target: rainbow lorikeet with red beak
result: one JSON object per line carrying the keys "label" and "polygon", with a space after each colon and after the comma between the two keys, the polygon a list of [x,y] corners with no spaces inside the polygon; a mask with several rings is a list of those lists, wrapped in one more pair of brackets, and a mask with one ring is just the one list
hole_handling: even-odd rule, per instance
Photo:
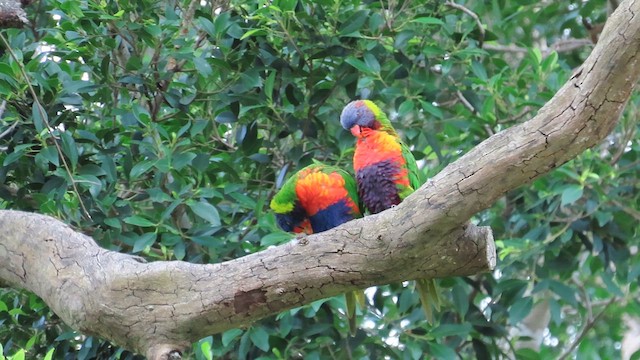
{"label": "rainbow lorikeet with red beak", "polygon": [[[376,104],[369,100],[357,100],[349,103],[343,110],[340,117],[341,125],[348,130],[357,138],[353,160],[357,183],[358,193],[365,207],[370,213],[375,214],[397,205],[422,184],[421,173],[418,168],[414,157],[409,149],[402,141],[385,114]],[[421,279],[416,281],[416,289],[420,297],[427,320],[433,324],[433,315],[432,306],[439,310],[440,301],[434,280]]]}
{"label": "rainbow lorikeet with red beak", "polygon": [[[328,230],[351,220],[362,216],[355,180],[350,174],[340,168],[329,166],[320,163],[316,163],[303,168],[288,179],[271,201],[270,206],[275,213],[278,226],[288,232],[312,234]],[[366,304],[363,291],[354,291],[345,294],[350,333],[355,336],[356,326],[356,304],[360,305],[362,310]]]}

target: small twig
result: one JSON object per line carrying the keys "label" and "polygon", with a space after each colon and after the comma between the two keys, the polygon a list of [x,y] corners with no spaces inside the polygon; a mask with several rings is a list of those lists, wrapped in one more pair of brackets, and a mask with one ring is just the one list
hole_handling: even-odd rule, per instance
{"label": "small twig", "polygon": [[180,33],[183,37],[187,35],[189,30],[192,26],[193,19],[196,11],[197,6],[200,5],[200,1],[192,1],[184,14],[181,28]]}
{"label": "small twig", "polygon": [[477,110],[473,107],[473,106],[466,98],[458,88],[456,91],[456,95],[457,97],[464,106],[475,115],[477,116],[478,114]]}
{"label": "small twig", "polygon": [[505,123],[509,123],[518,119],[522,117],[526,114],[531,110],[530,106],[525,106],[519,113],[512,116],[508,117],[503,120],[498,120],[498,123],[501,124]]}
{"label": "small twig", "polygon": [[51,136],[52,140],[61,159],[65,170],[71,182],[71,185],[78,198],[79,203],[84,214],[87,219],[92,219],[82,199],[69,165],[58,141],[54,134],[54,130],[49,123],[43,107],[39,100],[37,95],[30,81],[23,64],[18,58],[10,46],[7,40],[1,32],[0,34],[0,39],[11,56],[17,64],[33,98],[34,104],[36,105],[42,119],[47,128],[47,130]]}
{"label": "small twig", "polygon": [[622,166],[619,166],[619,173],[621,173],[628,170],[640,165],[640,160],[637,160],[635,161]]}
{"label": "small twig", "polygon": [[[578,39],[570,38],[572,39],[560,40],[553,44],[548,48],[540,49],[543,57],[547,56],[553,51],[560,53],[572,51],[587,46],[593,46],[591,39]],[[486,44],[483,48],[487,50],[518,53],[525,53],[529,51],[529,48],[520,47],[513,44],[508,45],[494,44]]]}
{"label": "small twig", "polygon": [[[471,111],[474,116],[479,116],[478,112],[470,102],[459,89],[456,89],[456,96],[461,103],[470,111]],[[484,128],[488,135],[491,136],[495,134],[495,132],[488,124],[484,124]],[[452,77],[449,76],[449,79],[453,82],[455,82]]]}
{"label": "small twig", "polygon": [[513,44],[508,45],[496,44],[485,44],[483,48],[487,50],[506,52],[521,53],[525,53],[529,50],[526,48],[517,46]]}
{"label": "small twig", "polygon": [[640,211],[634,209],[623,204],[616,200],[610,200],[613,204],[617,206],[623,211],[638,221],[640,221]]}
{"label": "small twig", "polygon": [[460,10],[473,18],[476,22],[478,26],[480,33],[480,37],[478,40],[479,44],[478,45],[479,48],[483,48],[483,44],[485,36],[485,30],[481,21],[476,13],[464,6],[456,3],[452,1],[447,1],[443,4],[446,6]]}
{"label": "small twig", "polygon": [[593,321],[593,306],[591,302],[591,300],[584,286],[576,277],[575,272],[571,279],[573,283],[577,286],[580,291],[582,297],[584,301],[584,305],[587,311],[587,320],[589,321]]}
{"label": "small twig", "polygon": [[0,134],[0,139],[2,139],[3,138],[14,130],[18,123],[17,119],[11,126],[1,133]]}
{"label": "small twig", "polygon": [[617,297],[613,297],[605,304],[605,308],[597,315],[591,320],[586,323],[582,330],[580,334],[574,341],[571,345],[558,359],[561,360],[568,358],[584,338],[588,332],[602,316],[607,310],[609,306],[619,299]]}
{"label": "small twig", "polygon": [[[165,100],[164,93],[167,89],[169,84],[175,73],[180,72],[186,62],[186,60],[177,61],[174,57],[169,57],[165,70],[167,72],[171,73],[170,78],[162,81],[155,81],[159,90],[153,98],[150,107],[151,116],[154,122],[157,122],[158,115],[162,104]],[[197,8],[201,3],[198,1],[192,1],[184,12],[182,21],[179,32],[180,35],[186,37],[192,24]],[[152,59],[152,63],[157,66],[157,61],[160,54],[160,48],[157,48]],[[181,45],[175,45],[174,48],[177,52]]]}
{"label": "small twig", "polygon": [[570,38],[572,39],[560,40],[551,45],[551,47],[546,52],[547,54],[553,51],[560,52],[558,53],[571,51],[587,46],[594,46],[593,42],[589,39],[578,39]]}
{"label": "small twig", "polygon": [[4,99],[0,105],[0,119],[1,119],[3,115],[6,108],[6,105],[7,101],[5,100]]}

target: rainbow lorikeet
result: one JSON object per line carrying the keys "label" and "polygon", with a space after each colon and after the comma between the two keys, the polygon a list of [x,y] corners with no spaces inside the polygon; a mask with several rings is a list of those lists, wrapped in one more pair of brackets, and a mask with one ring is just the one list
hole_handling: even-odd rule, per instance
{"label": "rainbow lorikeet", "polygon": [[[275,213],[279,227],[288,232],[312,234],[328,230],[351,220],[362,216],[355,180],[350,174],[339,168],[316,163],[303,168],[288,179],[271,201],[270,206]],[[356,329],[356,304],[360,304],[361,308],[364,309],[365,303],[364,293],[359,290],[345,294],[350,333],[354,336]]]}
{"label": "rainbow lorikeet", "polygon": [[[420,186],[423,182],[414,157],[409,149],[402,141],[383,111],[374,103],[368,99],[349,102],[343,110],[340,117],[341,125],[352,133],[357,139],[353,160],[357,183],[358,193],[366,209],[371,213],[378,213],[398,204]],[[439,310],[440,301],[434,280],[421,279],[416,281],[416,289],[420,297],[427,320],[433,324],[433,315],[432,306]]]}

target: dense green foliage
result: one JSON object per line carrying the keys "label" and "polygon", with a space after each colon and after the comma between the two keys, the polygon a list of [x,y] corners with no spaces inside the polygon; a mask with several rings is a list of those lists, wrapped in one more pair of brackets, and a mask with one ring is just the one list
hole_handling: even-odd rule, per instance
{"label": "dense green foliage", "polygon": [[[351,170],[353,139],[338,123],[341,107],[354,98],[370,98],[382,106],[411,149],[426,175],[431,175],[495,132],[528,119],[554,94],[592,49],[589,45],[558,54],[547,47],[569,38],[589,38],[581,17],[597,23],[606,19],[606,0],[540,2],[523,0],[459,1],[478,15],[486,30],[483,35],[473,17],[440,1],[422,2],[384,1],[238,1],[231,4],[182,1],[90,1],[41,0],[27,9],[34,28],[4,30],[0,65],[0,97],[7,102],[0,124],[0,208],[25,210],[54,216],[91,235],[102,247],[158,259],[210,263],[236,258],[291,239],[277,228],[267,203],[288,175],[316,159]],[[640,314],[638,302],[640,197],[640,146],[635,138],[640,102],[634,97],[614,133],[602,144],[540,179],[508,194],[491,208],[475,216],[474,222],[492,226],[500,255],[495,273],[440,281],[446,302],[436,325],[428,325],[409,283],[382,286],[368,291],[371,297],[356,338],[348,338],[341,297],[319,301],[242,328],[214,335],[194,345],[196,359],[225,358],[373,358],[420,359],[424,352],[435,358],[496,358],[516,355],[522,359],[556,358],[579,339],[576,350],[580,359],[618,358],[625,314]],[[96,338],[86,337],[69,329],[33,294],[8,289],[0,291],[0,341],[6,356],[25,350],[28,358],[42,358],[54,348],[53,359],[132,359],[138,357]],[[519,348],[516,328],[536,304],[549,304],[550,321],[540,351]],[[606,307],[606,311],[582,339],[582,329]],[[512,51],[495,50],[497,44],[518,47]]]}

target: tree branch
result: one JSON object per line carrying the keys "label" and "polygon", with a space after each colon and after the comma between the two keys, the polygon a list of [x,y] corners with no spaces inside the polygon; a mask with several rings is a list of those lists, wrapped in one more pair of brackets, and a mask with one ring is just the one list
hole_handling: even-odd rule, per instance
{"label": "tree branch", "polygon": [[31,290],[38,295],[69,325],[85,333],[101,336],[129,349],[145,354],[151,359],[167,359],[203,336],[246,325],[256,320],[289,308],[358,288],[408,279],[468,275],[492,269],[495,265],[495,249],[490,229],[467,224],[474,214],[490,206],[505,193],[546,173],[601,141],[614,127],[640,75],[640,21],[634,18],[640,11],[640,1],[627,1],[622,3],[611,17],[591,55],[562,88],[531,120],[494,135],[448,166],[399,205],[382,213],[350,222],[329,231],[295,240],[289,243],[227,262],[210,265],[198,265],[178,261],[145,263],[136,257],[105,250],[97,246],[92,239],[49,217],[12,211],[0,211],[0,283]]}
{"label": "tree branch", "polygon": [[480,37],[478,40],[478,47],[482,49],[485,36],[485,30],[483,25],[477,14],[468,8],[463,5],[456,3],[452,1],[447,1],[443,4],[446,6],[460,10],[468,15],[474,19],[478,27],[480,33]]}
{"label": "tree branch", "polygon": [[0,28],[22,28],[24,25],[29,23],[22,5],[28,5],[31,1],[10,0],[0,0]]}
{"label": "tree branch", "polygon": [[15,211],[0,211],[0,264],[0,283],[29,290],[37,294],[68,324],[84,333],[100,336],[127,348],[146,354],[151,359],[163,359],[170,351],[182,350],[193,342],[208,335],[243,326],[266,316],[322,298],[336,295],[352,289],[416,278],[469,275],[489,270],[495,266],[495,249],[490,229],[471,225],[453,229],[438,237],[432,237],[430,229],[418,230],[406,215],[406,210],[391,210],[382,215],[371,216],[323,233],[297,239],[289,243],[237,259],[213,265],[198,265],[180,261],[144,263],[136,257],[102,249],[90,238],[75,231],[60,221],[46,216]]}
{"label": "tree branch", "polygon": [[[567,39],[559,40],[549,47],[545,47],[541,49],[542,57],[547,57],[551,52],[555,51],[559,53],[568,52],[576,50],[584,47],[593,45],[593,42],[589,39],[579,39],[571,38]],[[526,53],[530,50],[524,47],[520,47],[516,45],[485,44],[483,48],[487,50],[516,53]]]}

